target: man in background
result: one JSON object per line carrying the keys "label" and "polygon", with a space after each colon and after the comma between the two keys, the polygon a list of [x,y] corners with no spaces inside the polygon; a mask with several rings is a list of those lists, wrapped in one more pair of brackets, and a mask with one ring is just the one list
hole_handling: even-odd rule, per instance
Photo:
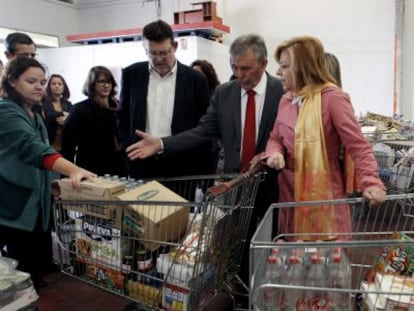
{"label": "man in background", "polygon": [[5,50],[4,54],[9,62],[18,56],[24,56],[32,58],[36,58],[36,46],[34,42],[30,36],[24,33],[19,32],[15,32],[7,35],[5,42]]}
{"label": "man in background", "polygon": [[[141,130],[155,136],[168,136],[177,134],[196,126],[200,118],[206,111],[209,101],[209,92],[206,78],[200,73],[187,66],[180,63],[175,56],[178,44],[174,40],[173,30],[166,22],[159,20],[145,26],[143,30],[143,44],[149,61],[135,63],[124,69],[122,75],[119,116],[119,124],[121,147],[125,148],[138,141],[139,137],[135,134],[135,130]],[[192,147],[172,155],[157,154],[146,159],[136,159],[128,162],[128,173],[131,178],[149,178],[206,174],[214,172],[214,165],[213,146],[211,138],[204,138],[199,146]]]}

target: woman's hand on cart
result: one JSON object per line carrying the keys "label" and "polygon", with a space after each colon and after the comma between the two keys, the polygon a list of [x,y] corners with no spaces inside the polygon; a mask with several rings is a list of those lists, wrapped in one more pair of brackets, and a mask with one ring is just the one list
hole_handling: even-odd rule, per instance
{"label": "woman's hand on cart", "polygon": [[140,159],[144,159],[149,157],[161,151],[162,151],[162,142],[160,138],[149,135],[142,131],[136,129],[135,134],[142,139],[136,143],[132,144],[126,148],[126,152],[130,160]]}
{"label": "woman's hand on cart", "polygon": [[386,192],[382,187],[376,186],[372,186],[367,188],[363,191],[363,197],[365,197],[369,202],[369,206],[374,206],[382,203],[386,201]]}
{"label": "woman's hand on cart", "polygon": [[285,162],[283,154],[279,153],[280,152],[276,152],[269,155],[264,156],[265,159],[266,157],[266,164],[271,168],[273,168],[279,170],[283,169],[285,166]]}

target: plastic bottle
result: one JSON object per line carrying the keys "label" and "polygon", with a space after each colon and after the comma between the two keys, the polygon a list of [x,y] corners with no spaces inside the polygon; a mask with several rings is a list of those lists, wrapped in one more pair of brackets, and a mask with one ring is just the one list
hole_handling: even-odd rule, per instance
{"label": "plastic bottle", "polygon": [[271,311],[284,310],[284,289],[276,287],[272,287],[269,285],[276,284],[282,284],[284,272],[280,257],[273,256],[269,256],[267,262],[267,267],[264,280],[261,285],[259,294],[255,295],[255,299],[254,303],[256,310]]}
{"label": "plastic bottle", "polygon": [[194,214],[201,213],[202,213],[202,206],[203,198],[204,194],[202,189],[197,185],[196,189],[195,190],[195,201],[196,205],[194,209]]}
{"label": "plastic bottle", "polygon": [[[297,252],[294,249],[292,253],[288,259],[288,269],[286,277],[286,284],[292,286],[305,286],[305,268],[303,264],[303,258],[299,257]],[[285,289],[286,301],[286,310],[306,310],[306,303],[304,290],[295,288],[291,289]]]}
{"label": "plastic bottle", "polygon": [[[345,254],[341,248],[337,248],[333,250],[328,267],[328,280],[330,288],[347,289],[351,289],[351,273],[350,264],[348,259]],[[330,303],[331,305],[330,310],[336,310],[340,311],[345,310],[351,310],[351,296],[349,292],[330,292]]]}
{"label": "plastic bottle", "polygon": [[[307,277],[306,283],[310,288],[314,288],[318,287],[323,288],[327,288],[327,278],[326,267],[321,257],[315,252],[310,259],[310,265]],[[329,307],[330,303],[329,304],[328,294],[326,290],[317,290],[309,289],[306,296],[307,300],[308,310],[317,311],[327,311]]]}

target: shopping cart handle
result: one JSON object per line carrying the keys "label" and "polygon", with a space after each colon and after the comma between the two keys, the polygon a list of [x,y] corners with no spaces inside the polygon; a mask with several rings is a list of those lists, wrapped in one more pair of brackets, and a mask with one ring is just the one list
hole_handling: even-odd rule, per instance
{"label": "shopping cart handle", "polygon": [[207,189],[207,192],[215,196],[217,196],[221,195],[239,185],[252,176],[260,172],[265,170],[266,165],[263,161],[259,161],[250,167],[248,171],[230,180],[211,187]]}

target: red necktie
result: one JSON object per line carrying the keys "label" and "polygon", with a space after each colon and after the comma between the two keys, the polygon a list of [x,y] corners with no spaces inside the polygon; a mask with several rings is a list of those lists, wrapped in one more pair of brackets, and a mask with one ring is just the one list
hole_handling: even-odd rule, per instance
{"label": "red necktie", "polygon": [[241,162],[241,168],[243,172],[249,168],[249,163],[255,155],[256,143],[255,144],[256,137],[256,133],[255,102],[255,91],[251,90],[247,92],[248,96],[245,119],[243,137],[242,155]]}

